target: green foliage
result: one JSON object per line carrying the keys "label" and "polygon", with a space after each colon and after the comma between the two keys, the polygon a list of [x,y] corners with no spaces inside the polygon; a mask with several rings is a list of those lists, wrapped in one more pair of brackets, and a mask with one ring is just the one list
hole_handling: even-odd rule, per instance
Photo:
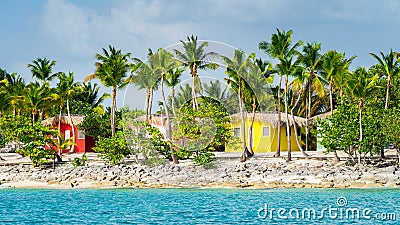
{"label": "green foliage", "polygon": [[173,132],[173,139],[177,149],[176,153],[179,158],[186,158],[190,157],[195,153],[197,154],[194,158],[195,162],[202,165],[209,163],[213,154],[207,152],[218,150],[224,150],[225,145],[230,139],[232,135],[230,127],[228,112],[225,109],[219,102],[212,98],[208,97],[203,97],[198,99],[198,109],[194,110],[191,101],[182,106],[175,121]]}
{"label": "green foliage", "polygon": [[348,102],[344,102],[343,104],[339,104],[336,110],[332,115],[325,119],[318,121],[318,125],[317,131],[321,140],[321,144],[326,148],[329,153],[335,150],[342,150],[349,151],[350,146],[354,146],[358,144],[358,139],[359,135],[358,130],[358,110],[356,106],[352,105]]}
{"label": "green foliage", "polygon": [[331,116],[318,122],[318,130],[321,140],[321,144],[330,152],[334,150],[343,150],[348,151],[350,146],[357,147],[358,151],[365,154],[376,155],[383,147],[389,143],[392,143],[396,145],[399,143],[400,132],[396,129],[400,127],[398,120],[399,111],[396,108],[392,109],[384,110],[383,107],[384,104],[383,99],[371,98],[364,104],[363,110],[364,109],[362,117],[363,139],[361,143],[359,141],[359,119],[358,108],[354,103],[352,104],[346,101],[342,104],[339,104],[336,110]]}
{"label": "green foliage", "polygon": [[124,135],[122,131],[118,131],[114,136],[110,137],[99,137],[99,139],[96,143],[96,146],[92,149],[96,152],[101,153],[99,157],[106,160],[106,161],[112,165],[118,164],[124,158],[130,154],[130,150],[127,145]]}
{"label": "green foliage", "polygon": [[209,164],[213,161],[212,156],[216,155],[215,154],[211,152],[201,152],[201,153],[195,156],[194,158],[194,162],[199,165],[204,166]]}
{"label": "green foliage", "polygon": [[[179,111],[176,123],[176,128],[173,132],[174,141],[177,142],[182,149],[190,151],[196,151],[203,150],[207,151],[224,150],[224,147],[230,139],[232,135],[229,115],[223,105],[213,98],[207,97],[198,98],[199,106],[197,110],[193,110],[191,106],[191,102],[186,103]],[[185,144],[179,144],[179,142],[185,142]]]}
{"label": "green foliage", "polygon": [[87,157],[85,153],[84,153],[81,158],[75,157],[72,163],[73,166],[76,167],[81,166],[85,166],[87,163],[88,158]]}
{"label": "green foliage", "polygon": [[111,126],[109,114],[107,113],[106,113],[102,115],[95,112],[91,110],[91,111],[86,112],[85,115],[84,119],[82,123],[78,125],[79,128],[85,130],[86,135],[90,136],[97,140],[100,138],[108,137],[111,136],[111,132],[110,127]]}
{"label": "green foliage", "polygon": [[15,142],[19,144],[19,148],[17,152],[25,157],[29,157],[31,159],[34,166],[38,166],[40,164],[47,163],[49,159],[53,157],[55,151],[51,150],[45,149],[46,144],[54,144],[54,140],[51,139],[51,136],[55,135],[59,132],[52,130],[48,127],[43,126],[40,122],[33,122],[25,117],[19,116],[12,117],[11,115],[6,117],[0,118],[0,132],[4,135],[4,139],[8,142]]}
{"label": "green foliage", "polygon": [[166,156],[170,156],[170,151],[166,152],[162,152],[167,148],[167,143],[163,141],[159,141],[164,139],[162,135],[156,128],[152,128],[148,122],[144,121],[136,120],[137,117],[145,113],[142,111],[135,110],[133,111],[123,113],[122,122],[124,126],[124,132],[127,144],[130,149],[130,153],[136,158],[136,162],[139,163],[139,157],[143,158],[145,164],[151,167],[159,165],[164,163],[164,158],[160,157],[162,155]]}

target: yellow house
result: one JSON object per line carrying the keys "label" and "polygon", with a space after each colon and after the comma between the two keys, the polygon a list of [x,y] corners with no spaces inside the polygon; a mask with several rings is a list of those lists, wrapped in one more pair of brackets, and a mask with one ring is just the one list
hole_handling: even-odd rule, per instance
{"label": "yellow house", "polygon": [[[249,149],[251,141],[252,148],[255,153],[259,153],[272,152],[276,151],[278,140],[278,113],[256,113],[254,117],[254,122],[252,128],[252,136],[249,135],[250,131],[250,127],[253,120],[253,116],[252,113],[245,113],[245,127],[246,143]],[[226,152],[242,152],[242,135],[240,114],[231,115],[231,124],[233,131],[234,141],[229,142],[226,147]],[[285,113],[281,113],[281,151],[287,151],[288,149],[286,126],[287,121]],[[290,113],[289,115],[291,149],[293,151],[299,151],[300,149],[296,141],[292,115]],[[294,118],[296,125],[299,143],[300,141],[300,127],[305,125],[307,119],[295,116]]]}

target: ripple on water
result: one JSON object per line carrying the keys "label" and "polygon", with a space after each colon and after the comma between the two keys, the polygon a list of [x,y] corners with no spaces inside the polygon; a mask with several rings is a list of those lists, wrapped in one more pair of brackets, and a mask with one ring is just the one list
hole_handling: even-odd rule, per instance
{"label": "ripple on water", "polygon": [[[90,189],[68,190],[28,189],[0,189],[0,224],[258,224],[262,223],[275,224],[344,224],[359,223],[359,220],[344,218],[331,219],[326,213],[320,220],[309,220],[313,218],[280,219],[276,211],[271,214],[271,210],[284,209],[288,211],[292,209],[292,213],[306,209],[314,209],[319,213],[323,209],[336,208],[344,210],[351,208],[356,208],[360,210],[367,208],[374,214],[379,213],[395,213],[397,221],[387,220],[384,224],[398,224],[399,216],[397,208],[397,204],[400,199],[400,189],[270,189],[254,190],[232,189],[197,189]],[[362,224],[376,224],[383,221],[371,219],[362,219]],[[264,218],[259,218],[258,212],[264,213],[265,204],[268,206],[268,216]],[[346,200],[346,205],[338,207],[339,196]]]}

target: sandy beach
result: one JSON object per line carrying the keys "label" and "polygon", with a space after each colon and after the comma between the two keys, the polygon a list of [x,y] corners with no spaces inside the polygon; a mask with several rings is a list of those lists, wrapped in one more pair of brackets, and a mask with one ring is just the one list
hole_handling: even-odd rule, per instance
{"label": "sandy beach", "polygon": [[400,187],[400,171],[396,164],[395,151],[387,151],[387,160],[369,159],[364,161],[363,165],[350,165],[346,160],[347,155],[342,152],[338,153],[342,161],[334,162],[333,155],[320,152],[309,152],[310,158],[306,159],[298,152],[293,153],[293,161],[287,163],[284,158],[286,152],[282,153],[283,158],[274,158],[273,153],[257,154],[244,163],[239,162],[239,153],[217,153],[214,162],[206,167],[197,166],[190,160],[183,160],[176,165],[169,162],[155,167],[135,164],[128,160],[121,164],[112,166],[104,164],[95,153],[88,154],[89,161],[87,166],[74,167],[71,162],[76,157],[81,157],[81,155],[72,154],[64,156],[62,164],[56,164],[54,170],[51,164],[45,167],[33,168],[30,164],[30,160],[14,153],[4,153],[0,155],[3,160],[0,163],[0,188],[49,188],[53,189],[90,188],[186,188],[194,187],[209,188],[359,188],[382,187]]}

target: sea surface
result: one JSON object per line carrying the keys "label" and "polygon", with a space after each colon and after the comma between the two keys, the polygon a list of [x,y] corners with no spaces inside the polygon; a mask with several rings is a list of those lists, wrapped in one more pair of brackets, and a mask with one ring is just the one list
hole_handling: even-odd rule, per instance
{"label": "sea surface", "polygon": [[374,189],[270,189],[254,190],[232,189],[202,189],[198,188],[186,189],[83,189],[61,190],[37,189],[13,189],[0,189],[0,224],[186,224],[329,224],[400,224],[400,189],[390,189],[386,188]]}

